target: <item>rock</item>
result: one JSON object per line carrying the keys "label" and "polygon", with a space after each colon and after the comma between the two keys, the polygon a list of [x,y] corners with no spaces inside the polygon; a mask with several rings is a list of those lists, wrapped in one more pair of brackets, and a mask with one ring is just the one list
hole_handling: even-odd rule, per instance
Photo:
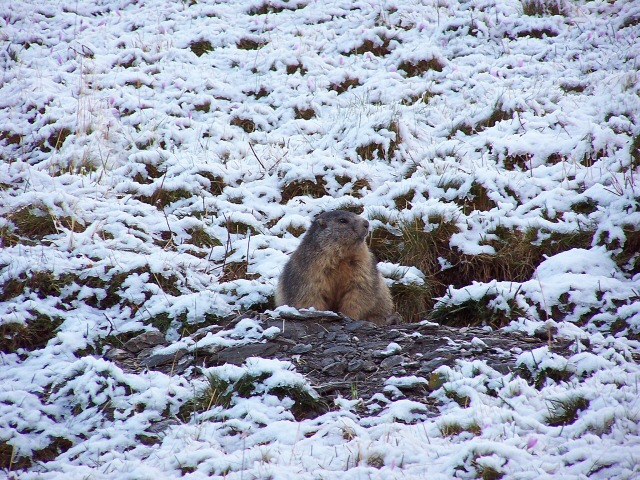
{"label": "rock", "polygon": [[347,370],[350,372],[356,372],[362,370],[364,363],[362,360],[358,359],[352,359],[347,365]]}
{"label": "rock", "polygon": [[130,357],[130,353],[126,350],[115,348],[111,348],[105,356],[108,359],[116,362],[116,363],[124,361]]}
{"label": "rock", "polygon": [[553,339],[559,330],[555,325],[549,324],[538,328],[535,330],[534,335],[537,338],[543,340],[549,340],[549,335]]}
{"label": "rock", "polygon": [[345,326],[345,330],[349,332],[359,331],[362,330],[375,328],[375,324],[371,322],[359,320],[358,320],[347,323]]}
{"label": "rock", "polygon": [[212,345],[207,345],[203,347],[199,347],[197,353],[200,356],[211,356],[215,355],[220,351],[224,349],[225,347],[215,344],[210,344]]}
{"label": "rock", "polygon": [[338,345],[327,348],[323,352],[325,355],[342,354],[348,353],[353,351],[353,348],[345,345]]}
{"label": "rock", "polygon": [[270,358],[278,351],[279,347],[276,343],[266,342],[268,343],[257,343],[247,344],[231,347],[224,348],[211,357],[212,362],[208,364],[219,365],[229,363],[237,365],[241,365],[248,357],[259,357]]}
{"label": "rock", "polygon": [[392,355],[392,356],[385,358],[380,364],[381,368],[389,369],[403,364],[406,360],[404,356],[398,355]]}
{"label": "rock", "polygon": [[449,365],[453,355],[449,355],[445,357],[441,356],[438,356],[427,361],[423,361],[420,367],[417,371],[417,374],[423,375],[427,375],[433,372],[437,368],[443,365]]}
{"label": "rock", "polygon": [[145,431],[153,435],[156,435],[161,433],[171,426],[175,425],[179,425],[181,423],[175,418],[169,418],[160,421],[149,426]]}
{"label": "rock", "polygon": [[362,370],[368,373],[374,372],[378,369],[377,365],[372,361],[370,360],[366,360],[368,361],[365,361],[362,367]]}
{"label": "rock", "polygon": [[143,350],[161,345],[165,343],[165,336],[160,332],[156,330],[145,332],[131,339],[124,344],[124,348],[130,352],[137,353]]}
{"label": "rock", "polygon": [[309,352],[313,348],[311,344],[298,344],[291,348],[290,353],[295,355],[296,354],[303,354]]}
{"label": "rock", "polygon": [[[276,317],[265,314],[247,313],[228,319],[227,323],[205,327],[197,331],[191,339],[203,338],[210,332],[225,330],[247,316],[257,320],[264,330],[277,326],[281,333],[258,342],[228,347],[209,345],[190,352],[184,347],[173,351],[160,332],[146,332],[127,342],[125,349],[110,349],[105,356],[129,372],[146,368],[172,373],[181,373],[193,365],[213,366],[228,363],[240,365],[249,357],[275,358],[292,362],[298,372],[304,375],[322,396],[324,401],[329,402],[339,396],[351,398],[354,391],[366,402],[381,402],[386,381],[392,377],[422,377],[429,380],[429,385],[406,388],[402,385],[387,385],[387,396],[401,395],[424,404],[428,411],[437,411],[437,400],[425,396],[424,389],[432,391],[442,387],[442,379],[434,371],[444,365],[453,365],[457,359],[480,360],[501,373],[515,369],[515,360],[518,354],[547,344],[547,327],[537,332],[540,338],[515,332],[492,331],[476,327],[455,328],[426,322],[415,324],[399,324],[392,326],[377,326],[367,321],[352,321],[340,315],[323,312],[302,311],[297,314],[289,314]],[[562,355],[569,356],[569,342],[554,337],[553,352]],[[304,355],[303,360],[298,361],[297,355]]]}
{"label": "rock", "polygon": [[328,373],[332,375],[341,375],[345,373],[346,367],[343,362],[333,362],[322,369],[323,373]]}
{"label": "rock", "polygon": [[187,347],[181,347],[176,350],[167,347],[167,348],[152,350],[154,349],[146,349],[141,352],[138,357],[138,362],[142,365],[148,368],[152,368],[168,364],[176,364],[187,352]]}

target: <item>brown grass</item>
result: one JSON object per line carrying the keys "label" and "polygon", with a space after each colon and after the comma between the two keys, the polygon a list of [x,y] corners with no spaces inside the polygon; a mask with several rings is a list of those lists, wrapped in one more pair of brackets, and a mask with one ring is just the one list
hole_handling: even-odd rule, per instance
{"label": "brown grass", "polygon": [[398,65],[398,69],[404,71],[408,77],[420,76],[426,72],[432,70],[437,72],[441,72],[445,65],[438,59],[434,57],[429,59],[422,59],[418,61],[405,61]]}
{"label": "brown grass", "polygon": [[28,320],[25,325],[13,322],[0,324],[0,351],[11,353],[15,352],[20,349],[31,351],[43,348],[50,340],[56,336],[56,330],[62,324],[63,319],[59,317],[53,318],[43,314],[34,312],[34,317]]}
{"label": "brown grass", "polygon": [[293,180],[282,187],[281,194],[282,203],[285,203],[296,197],[307,196],[314,198],[320,198],[328,194],[326,187],[327,183],[323,175],[315,175],[315,181],[309,180]]}

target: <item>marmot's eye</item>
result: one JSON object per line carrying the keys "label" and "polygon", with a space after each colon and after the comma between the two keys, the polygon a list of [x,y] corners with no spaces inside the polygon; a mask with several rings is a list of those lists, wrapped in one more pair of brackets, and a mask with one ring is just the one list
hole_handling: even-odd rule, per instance
{"label": "marmot's eye", "polygon": [[339,222],[343,224],[347,224],[348,222],[348,220],[344,218],[340,218],[339,221]]}

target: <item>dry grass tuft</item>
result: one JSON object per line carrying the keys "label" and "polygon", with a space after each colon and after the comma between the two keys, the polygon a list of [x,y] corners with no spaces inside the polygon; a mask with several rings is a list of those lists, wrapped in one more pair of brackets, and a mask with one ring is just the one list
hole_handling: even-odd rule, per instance
{"label": "dry grass tuft", "polygon": [[577,395],[571,398],[560,400],[549,400],[548,410],[548,414],[545,420],[549,426],[564,426],[572,424],[577,420],[580,412],[588,408],[590,402],[581,395]]}
{"label": "dry grass tuft", "polygon": [[242,38],[236,43],[236,47],[241,50],[256,50],[260,48],[265,45],[265,42],[261,40],[257,40],[249,38]]}
{"label": "dry grass tuft", "polygon": [[140,201],[150,204],[162,209],[173,203],[189,198],[193,196],[192,192],[182,189],[178,189],[170,190],[161,185],[151,196],[145,196],[143,195],[138,197]]}
{"label": "dry grass tuft", "polygon": [[297,107],[294,108],[295,117],[296,119],[300,119],[309,120],[315,117],[317,115],[316,114],[315,110],[311,107],[301,109]]}
{"label": "dry grass tuft", "polygon": [[346,53],[347,56],[351,56],[356,55],[363,54],[367,52],[379,57],[385,56],[391,53],[390,44],[391,39],[385,37],[381,38],[377,37],[375,42],[369,39],[365,40],[358,46]]}
{"label": "dry grass tuft", "polygon": [[281,194],[282,203],[285,203],[296,197],[305,196],[316,198],[320,198],[328,194],[326,187],[327,183],[322,175],[316,175],[314,181],[308,179],[304,180],[293,180],[282,187]]}
{"label": "dry grass tuft", "polygon": [[524,15],[541,17],[546,16],[567,16],[569,12],[564,0],[522,0],[522,7]]}
{"label": "dry grass tuft", "polygon": [[248,267],[249,265],[247,261],[241,261],[237,262],[225,262],[222,267],[222,273],[219,279],[219,283],[232,282],[240,279],[253,280],[259,278],[260,275],[256,273],[248,273]]}
{"label": "dry grass tuft", "polygon": [[350,77],[347,76],[342,82],[333,84],[331,85],[331,89],[335,91],[339,94],[346,92],[348,89],[356,87],[362,85],[359,79]]}
{"label": "dry grass tuft", "polygon": [[215,196],[222,194],[223,190],[226,185],[223,178],[220,176],[207,171],[200,171],[196,174],[202,177],[209,181],[209,185],[206,189],[207,192]]}
{"label": "dry grass tuft", "polygon": [[189,243],[195,246],[200,248],[218,246],[222,246],[221,241],[207,233],[203,226],[197,226],[192,228],[187,231],[191,238],[187,243]]}
{"label": "dry grass tuft", "polygon": [[247,133],[253,133],[256,129],[256,125],[251,119],[238,117],[233,117],[230,122],[231,125],[239,127]]}
{"label": "dry grass tuft", "polygon": [[514,300],[507,301],[507,309],[502,309],[495,306],[494,302],[498,297],[498,293],[486,293],[488,294],[478,300],[470,298],[458,304],[453,303],[449,303],[445,301],[436,306],[430,315],[430,319],[441,324],[458,327],[483,326],[490,326],[495,329],[501,328],[507,325],[513,320],[524,315],[524,311],[518,306]]}
{"label": "dry grass tuft", "polygon": [[447,138],[453,138],[456,134],[459,131],[466,135],[481,132],[489,128],[493,127],[501,121],[511,120],[513,117],[514,111],[504,107],[501,99],[497,99],[491,112],[486,118],[471,124],[469,120],[465,120],[453,126]]}
{"label": "dry grass tuft", "polygon": [[52,318],[46,315],[39,313],[35,313],[33,318],[29,319],[25,324],[16,323],[12,322],[0,324],[0,351],[9,353],[13,353],[19,350],[33,351],[45,347],[49,340],[56,336],[56,332],[58,328],[62,323],[63,319],[59,317]]}
{"label": "dry grass tuft", "polygon": [[429,310],[428,306],[432,303],[433,294],[431,286],[426,282],[421,284],[415,283],[406,284],[399,282],[395,282],[390,288],[396,311],[405,321],[412,322],[416,322],[425,319]]}
{"label": "dry grass tuft", "polygon": [[430,59],[423,59],[416,62],[410,61],[405,61],[398,65],[398,69],[404,71],[408,77],[420,76],[426,72],[432,70],[437,72],[441,72],[445,66],[439,59],[434,57]]}

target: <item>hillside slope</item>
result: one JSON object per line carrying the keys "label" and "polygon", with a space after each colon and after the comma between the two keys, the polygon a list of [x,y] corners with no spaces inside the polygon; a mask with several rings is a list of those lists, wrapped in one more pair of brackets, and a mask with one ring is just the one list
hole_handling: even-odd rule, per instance
{"label": "hillside slope", "polygon": [[[640,204],[640,5],[633,1],[496,0],[490,1],[313,1],[309,0],[28,2],[2,2],[0,25],[0,335],[0,467],[20,478],[301,478],[496,478],[633,478],[637,476],[640,414]],[[315,398],[307,380],[289,362],[252,358],[244,366],[216,366],[201,372],[124,371],[108,356],[142,331],[160,331],[168,342],[192,351],[272,338],[277,332],[248,317],[229,330],[217,329],[225,317],[247,310],[268,311],[279,271],[315,214],[335,207],[356,211],[371,221],[370,243],[405,321],[431,320],[455,326],[477,325],[527,334],[543,331],[575,343],[568,361],[547,347],[522,352],[520,372],[500,373],[480,361],[463,361],[437,370],[428,395],[439,402],[439,415],[427,414],[420,402],[397,397],[380,412],[346,400],[316,419],[297,418],[291,412],[294,401],[277,388],[293,387]],[[226,393],[202,405],[201,392],[218,388]],[[237,386],[248,378],[258,386],[246,392]]]}

